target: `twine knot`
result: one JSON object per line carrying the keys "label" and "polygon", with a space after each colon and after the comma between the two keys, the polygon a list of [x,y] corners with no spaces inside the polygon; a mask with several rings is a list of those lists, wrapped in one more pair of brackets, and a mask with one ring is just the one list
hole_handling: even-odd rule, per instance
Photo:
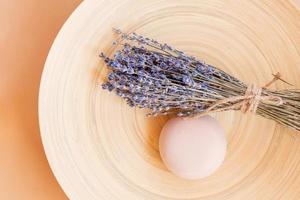
{"label": "twine knot", "polygon": [[276,96],[272,96],[268,95],[264,96],[261,95],[262,91],[262,88],[258,87],[257,88],[254,84],[250,84],[252,85],[249,85],[245,93],[244,97],[245,97],[242,102],[242,106],[241,104],[240,109],[243,113],[251,112],[252,113],[256,113],[256,111],[260,102],[272,105],[278,106],[283,104],[283,101],[281,97]]}
{"label": "twine knot", "polygon": [[[241,110],[241,112],[245,113],[249,112],[254,113],[256,113],[258,106],[261,102],[267,104],[277,106],[281,105],[284,103],[281,97],[272,95],[262,95],[262,91],[262,87],[257,87],[253,84],[250,84],[247,88],[244,95],[225,98],[217,101],[203,112],[200,113],[196,115],[197,117],[205,115],[213,112],[217,112],[229,110]],[[273,74],[273,79],[263,87],[264,88],[268,87],[269,86],[275,82],[275,81],[280,80],[286,83],[288,83],[282,79],[281,80],[281,76],[278,72],[277,74]]]}

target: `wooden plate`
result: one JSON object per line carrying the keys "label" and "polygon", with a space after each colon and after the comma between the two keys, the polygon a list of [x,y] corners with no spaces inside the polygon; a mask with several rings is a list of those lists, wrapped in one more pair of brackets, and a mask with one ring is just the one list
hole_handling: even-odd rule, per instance
{"label": "wooden plate", "polygon": [[[237,112],[218,113],[216,116],[226,129],[229,146],[226,160],[220,169],[210,177],[196,181],[187,181],[176,177],[167,171],[160,158],[158,150],[158,136],[166,118],[146,118],[143,111],[130,108],[121,99],[99,87],[107,71],[103,63],[98,57],[100,50],[110,54],[112,50],[111,43],[116,36],[112,32],[112,27],[118,27],[125,31],[133,31],[168,43],[191,54],[203,59],[248,83],[254,82],[262,85],[271,79],[272,72],[280,71],[285,79],[300,89],[300,14],[294,5],[287,1],[274,0],[264,1],[241,1],[221,0],[201,1],[197,0],[173,1],[162,1],[158,0],[146,1],[129,0],[97,1],[90,0],[83,2],[68,20],[57,37],[49,54],[44,71],[40,90],[39,111],[42,139],[49,162],[60,184],[71,199],[89,200],[96,199],[115,200],[113,199],[148,200],[168,199],[255,200],[274,200],[278,199],[291,200],[300,200],[300,133],[278,125],[271,121],[254,115],[243,115]],[[282,83],[276,83],[273,87],[278,89],[288,87]]]}

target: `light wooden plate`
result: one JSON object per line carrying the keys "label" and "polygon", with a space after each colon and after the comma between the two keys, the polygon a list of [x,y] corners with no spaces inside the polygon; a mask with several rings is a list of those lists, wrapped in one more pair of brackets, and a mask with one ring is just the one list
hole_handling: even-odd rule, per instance
{"label": "light wooden plate", "polygon": [[[263,85],[272,78],[271,73],[280,71],[285,79],[300,89],[300,13],[292,3],[283,0],[255,1],[243,0],[239,1],[223,0],[202,1],[198,0],[173,1],[149,0],[125,0],[103,1],[90,0],[83,2],[68,20],[57,37],[49,54],[44,71],[40,90],[39,111],[42,139],[48,159],[56,177],[64,190],[71,199],[86,200],[113,200],[117,199],[144,200],[188,199],[219,200],[275,200],[279,199],[290,200],[300,200],[300,146],[299,133],[276,124],[269,120],[253,115],[243,115],[237,112],[220,113],[216,115],[226,130],[229,146],[225,162],[217,172],[208,178],[196,181],[187,181],[176,177],[167,171],[160,158],[158,150],[158,139],[160,130],[167,118],[146,118],[143,111],[130,108],[121,99],[99,87],[107,71],[103,63],[98,57],[99,52],[103,51],[109,54],[113,51],[111,43],[116,36],[112,32],[112,27],[118,27],[125,31],[133,31],[168,43],[191,54],[203,59],[248,83],[254,82]],[[277,82],[272,88],[285,88],[288,86]]]}

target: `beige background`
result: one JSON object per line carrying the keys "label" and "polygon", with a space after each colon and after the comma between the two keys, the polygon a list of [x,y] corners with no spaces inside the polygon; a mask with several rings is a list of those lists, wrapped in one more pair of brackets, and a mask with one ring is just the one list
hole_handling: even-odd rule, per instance
{"label": "beige background", "polygon": [[[294,84],[296,88],[300,88],[299,47],[300,42],[299,31],[300,13],[288,0],[215,0],[211,1],[201,0],[116,0],[110,1],[86,0],[64,27],[48,57],[41,87],[40,106],[40,118],[43,140],[49,161],[59,182],[65,191],[72,199],[85,200],[164,200],[168,199],[229,200],[300,200],[300,141],[296,136],[297,132],[277,124],[270,120],[250,114],[244,115],[239,112],[218,112],[215,116],[222,124],[227,134],[228,147],[226,157],[221,167],[209,177],[195,181],[187,181],[172,175],[161,161],[158,149],[159,134],[166,118],[145,118],[146,111],[132,109],[118,97],[102,90],[98,87],[107,77],[107,69],[97,55],[100,50],[111,56],[116,47],[111,47],[111,42],[117,37],[111,33],[111,27],[118,27],[127,32],[135,31],[150,38],[155,38],[159,41],[164,41],[215,66],[219,67],[246,83],[264,84],[271,79],[271,73],[279,71],[285,79]],[[271,89],[289,88],[284,84],[278,82]]]}
{"label": "beige background", "polygon": [[[47,54],[55,36],[65,20],[78,4],[81,0],[0,0],[0,23],[1,27],[0,36],[0,199],[16,199],[20,200],[49,199],[67,199],[54,177],[47,162],[40,139],[37,110],[38,100],[38,93],[40,77]],[[296,5],[300,7],[300,0],[292,0]]]}
{"label": "beige background", "polygon": [[36,200],[53,199],[58,200],[67,198],[56,181],[50,169],[44,153],[40,137],[39,131],[37,110],[38,104],[38,93],[40,77],[47,54],[55,36],[66,19],[79,3],[79,0],[0,0],[0,23],[1,27],[0,34],[0,199],[3,200]]}

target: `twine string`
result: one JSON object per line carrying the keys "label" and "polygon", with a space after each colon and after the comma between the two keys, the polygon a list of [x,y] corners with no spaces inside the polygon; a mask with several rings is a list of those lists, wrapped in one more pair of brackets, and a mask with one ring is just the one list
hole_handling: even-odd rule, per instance
{"label": "twine string", "polygon": [[[262,95],[262,89],[261,87],[256,87],[255,84],[250,84],[247,88],[244,95],[225,98],[217,101],[212,105],[202,112],[196,115],[197,117],[205,115],[213,112],[217,112],[229,110],[241,110],[242,113],[248,113],[246,112],[256,113],[259,103],[263,103],[276,106],[282,105],[284,103],[281,97],[270,95]],[[273,79],[262,88],[264,88],[268,87],[269,86],[278,80],[281,80],[285,82],[285,81],[280,78],[281,76],[278,72],[277,74],[273,74]],[[225,105],[221,107],[220,108],[221,105]]]}

